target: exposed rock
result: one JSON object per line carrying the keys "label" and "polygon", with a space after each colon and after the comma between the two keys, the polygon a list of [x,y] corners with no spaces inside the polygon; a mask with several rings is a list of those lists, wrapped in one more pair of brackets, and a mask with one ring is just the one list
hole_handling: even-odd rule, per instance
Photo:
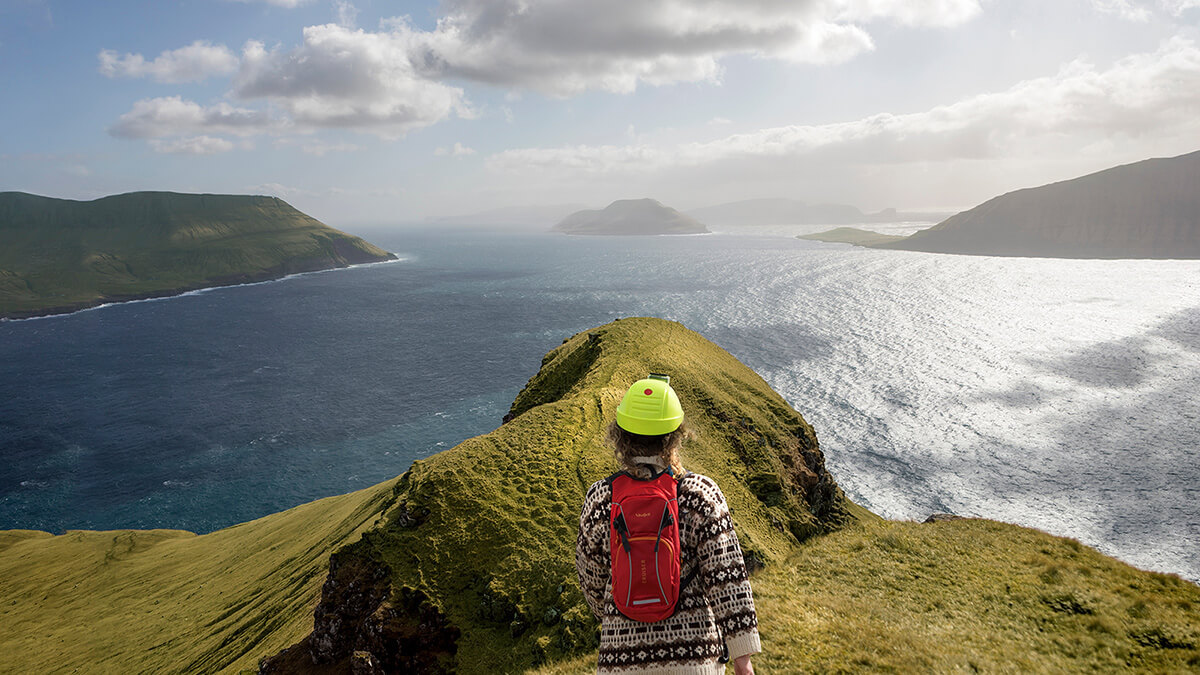
{"label": "exposed rock", "polygon": [[923,523],[929,523],[942,522],[947,521],[960,520],[965,519],[961,516],[949,513],[932,513]]}
{"label": "exposed rock", "polygon": [[363,625],[367,618],[375,613],[390,593],[391,570],[383,563],[352,554],[353,547],[331,557],[329,574],[322,590],[322,598],[314,613],[314,627],[310,642],[310,652],[314,663],[332,663],[345,658],[352,653]]}

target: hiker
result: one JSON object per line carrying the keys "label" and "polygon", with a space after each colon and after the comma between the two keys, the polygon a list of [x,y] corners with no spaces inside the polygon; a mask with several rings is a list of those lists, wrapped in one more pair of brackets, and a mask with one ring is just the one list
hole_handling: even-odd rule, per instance
{"label": "hiker", "polygon": [[607,432],[621,471],[590,486],[583,503],[577,546],[577,571],[583,595],[601,624],[598,673],[724,673],[727,660],[733,662],[736,675],[752,675],[751,655],[761,651],[755,609],[746,567],[724,495],[711,478],[685,471],[680,464],[679,449],[691,433],[683,424],[683,410],[667,376],[652,374],[629,387]]}

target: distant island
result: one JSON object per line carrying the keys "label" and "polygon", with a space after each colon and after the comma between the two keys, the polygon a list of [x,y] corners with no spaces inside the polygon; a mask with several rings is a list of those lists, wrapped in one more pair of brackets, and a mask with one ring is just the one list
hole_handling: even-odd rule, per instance
{"label": "distant island", "polygon": [[709,233],[708,228],[701,222],[653,199],[646,198],[633,200],[618,200],[601,210],[582,210],[569,215],[554,226],[553,230],[573,235],[672,235]]}
{"label": "distant island", "polygon": [[937,225],[902,238],[882,241],[877,233],[845,227],[800,238],[841,242],[876,248],[977,255],[1070,258],[1200,259],[1200,151],[1172,158],[1152,159],[1112,168],[1075,179],[1007,193],[954,216]]}
{"label": "distant island", "polygon": [[275,197],[258,196],[137,192],[84,201],[51,198],[19,192],[0,192],[0,318],[23,318],[69,312],[112,302],[168,296],[196,289],[269,280],[293,274],[396,259],[394,255],[363,240],[327,226]]}
{"label": "distant island", "polygon": [[809,204],[794,199],[780,198],[764,198],[744,200],[689,210],[687,214],[712,225],[729,226],[799,224],[853,224],[914,221],[937,222],[952,214],[944,212],[901,212],[891,207],[875,213],[865,213],[855,206],[843,204]]}

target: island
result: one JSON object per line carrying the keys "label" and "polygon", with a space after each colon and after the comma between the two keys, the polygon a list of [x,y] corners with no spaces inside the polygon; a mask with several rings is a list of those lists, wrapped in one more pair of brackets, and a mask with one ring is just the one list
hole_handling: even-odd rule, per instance
{"label": "island", "polygon": [[693,218],[650,198],[627,200],[616,200],[602,210],[581,210],[567,216],[553,227],[554,231],[577,235],[673,235],[710,233],[706,226]]}
{"label": "island", "polygon": [[201,536],[177,530],[73,531],[58,535],[32,530],[0,531],[1,654],[12,672],[119,672],[398,673],[596,672],[597,624],[579,589],[574,563],[580,508],[589,486],[615,471],[603,437],[624,388],[648,371],[670,372],[696,437],[685,446],[683,462],[722,486],[749,570],[765,650],[753,659],[762,672],[1193,672],[1200,663],[1200,587],[1177,576],[1141,571],[1068,538],[991,520],[940,515],[925,521],[886,521],[848,498],[830,473],[813,427],[759,376],[720,347],[678,323],[655,318],[625,318],[578,332],[547,353],[497,429],[415,462],[404,474],[358,492],[327,498]]}
{"label": "island", "polygon": [[1007,193],[910,236],[891,240],[880,239],[878,233],[844,227],[800,238],[841,242],[874,248],[994,256],[1118,259],[1200,259],[1200,151],[1171,158],[1158,158],[1120,166],[1070,180]]}
{"label": "island", "polygon": [[270,280],[293,274],[396,259],[394,255],[359,238],[333,229],[275,197],[263,196],[135,192],[86,201],[59,199],[18,192],[0,192],[0,320],[65,313],[108,303],[173,295],[197,289]]}

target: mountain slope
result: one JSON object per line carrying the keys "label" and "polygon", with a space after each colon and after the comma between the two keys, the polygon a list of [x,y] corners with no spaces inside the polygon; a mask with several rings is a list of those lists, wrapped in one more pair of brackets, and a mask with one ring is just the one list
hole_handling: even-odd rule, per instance
{"label": "mountain slope", "polygon": [[919,251],[1001,256],[1027,256],[1077,258],[1200,258],[1200,151],[1168,159],[1151,159],[1036,188],[1020,190],[997,197],[900,241],[878,244],[873,247]]}
{"label": "mountain slope", "polygon": [[183,194],[163,192],[137,192],[83,202],[50,198],[15,192],[0,193],[0,319],[66,312],[114,301],[169,295],[200,288],[274,279],[289,274],[394,259],[391,254],[360,239],[328,227],[275,197]]}
{"label": "mountain slope", "polygon": [[601,210],[582,210],[569,215],[554,226],[554,230],[568,234],[585,235],[637,235],[694,234],[710,232],[703,224],[688,216],[653,199],[646,198],[634,200],[618,200]]}
{"label": "mountain slope", "polygon": [[299,639],[312,628],[312,611],[318,599],[331,551],[354,539],[385,510],[394,496],[391,481],[361,491],[308,503],[274,515],[201,536],[178,530],[73,531],[57,536],[35,531],[0,531],[0,650],[1,672],[233,672],[256,667],[260,658]]}

